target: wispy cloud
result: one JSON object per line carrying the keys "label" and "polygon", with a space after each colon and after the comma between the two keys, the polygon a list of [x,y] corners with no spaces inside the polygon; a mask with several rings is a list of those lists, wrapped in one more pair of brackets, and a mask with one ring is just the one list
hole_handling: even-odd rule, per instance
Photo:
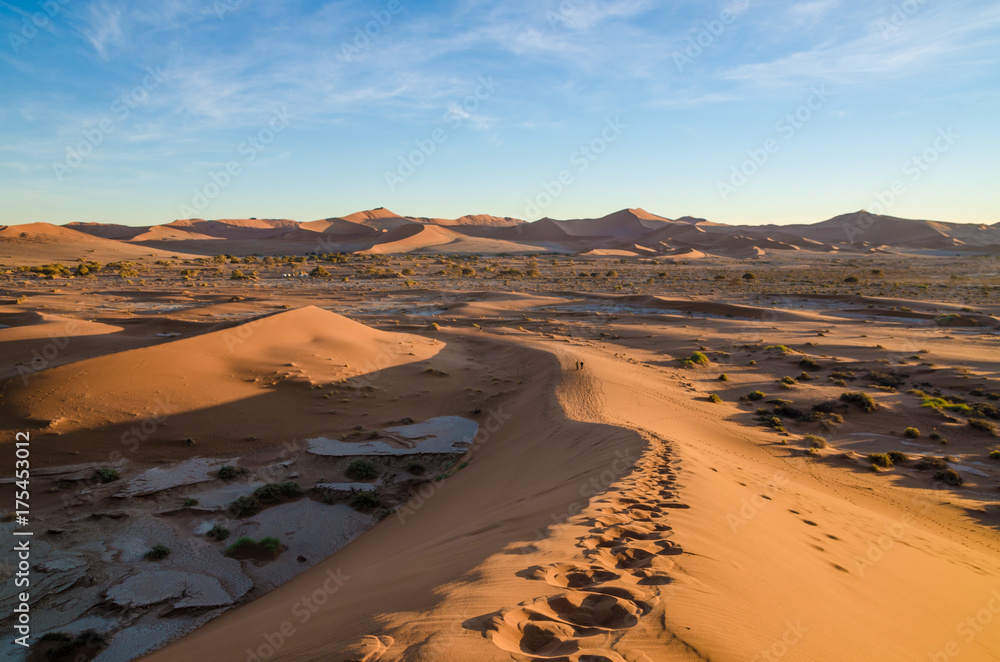
{"label": "wispy cloud", "polygon": [[89,4],[78,28],[83,36],[88,40],[101,58],[105,60],[109,60],[108,49],[123,42],[124,36],[120,23],[122,9],[105,2]]}

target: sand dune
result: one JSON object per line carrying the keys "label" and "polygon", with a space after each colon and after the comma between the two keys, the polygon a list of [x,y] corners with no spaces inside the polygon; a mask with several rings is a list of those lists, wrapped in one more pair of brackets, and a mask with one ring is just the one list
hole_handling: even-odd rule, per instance
{"label": "sand dune", "polygon": [[104,262],[122,260],[133,260],[149,257],[160,259],[170,258],[172,253],[152,248],[140,247],[68,228],[44,223],[33,223],[15,226],[0,226],[0,261],[12,264],[37,264],[55,262],[71,263],[80,259]]}
{"label": "sand dune", "polygon": [[[37,421],[47,426],[48,433],[82,439],[84,431],[162,415],[165,408],[171,416],[208,410],[221,405],[235,405],[242,413],[232,421],[214,421],[210,412],[192,423],[202,436],[233,437],[233,425],[250,430],[274,429],[282,424],[257,408],[254,401],[281,384],[309,386],[358,374],[359,367],[381,355],[387,367],[426,358],[438,350],[422,339],[377,331],[313,306],[268,316],[237,327],[157,345],[71,363],[40,372],[27,384],[10,382],[1,408],[10,419]],[[309,405],[289,394],[289,413]]]}
{"label": "sand dune", "polygon": [[[363,653],[380,662],[411,660],[636,660],[749,659],[762,655],[813,660],[913,660],[953,639],[957,615],[977,613],[991,598],[989,577],[1000,576],[994,534],[955,519],[949,508],[911,488],[888,487],[877,477],[813,463],[771,449],[766,431],[749,429],[719,416],[719,405],[692,401],[685,389],[653,368],[623,363],[607,349],[523,340],[479,345],[520,362],[535,378],[509,406],[518,414],[476,450],[475,460],[405,517],[388,520],[333,557],[265,597],[224,616],[148,658],[153,661],[249,654],[275,644],[280,660],[357,659]],[[295,620],[295,607],[335,575],[349,577],[311,619]],[[968,646],[969,659],[997,659],[1000,633],[984,629]],[[869,559],[871,544],[884,538],[891,544]],[[274,636],[287,621],[291,635]],[[584,359],[586,371],[571,368]]]}
{"label": "sand dune", "polygon": [[[350,252],[366,250],[384,253],[413,251],[444,245],[457,252],[499,253],[506,252],[574,252],[615,257],[653,256],[664,245],[732,259],[760,258],[769,250],[852,251],[861,253],[885,250],[991,252],[1000,242],[1000,225],[964,224],[902,219],[859,211],[810,225],[731,226],[692,216],[672,220],[635,207],[596,218],[560,220],[546,218],[528,223],[513,218],[478,214],[452,219],[404,216],[383,207],[304,223],[283,219],[183,219],[165,225],[140,228],[89,223],[69,223],[63,228],[114,241],[138,243],[156,249],[211,255],[219,253],[276,255],[303,252]],[[26,242],[53,241],[50,230],[41,231],[37,225],[27,230]]]}

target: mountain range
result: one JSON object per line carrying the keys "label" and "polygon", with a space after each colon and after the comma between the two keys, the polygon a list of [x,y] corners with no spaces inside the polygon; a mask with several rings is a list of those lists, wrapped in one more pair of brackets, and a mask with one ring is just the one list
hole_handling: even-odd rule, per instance
{"label": "mountain range", "polygon": [[403,216],[382,207],[345,216],[302,222],[286,219],[185,219],[149,226],[72,222],[60,226],[44,223],[0,227],[0,260],[36,259],[41,252],[51,259],[72,259],[86,254],[115,255],[123,259],[141,256],[177,255],[252,255],[348,252],[373,253],[527,253],[552,252],[594,255],[697,258],[707,256],[738,259],[761,257],[769,253],[795,251],[862,253],[920,252],[1000,253],[1000,223],[988,225],[905,219],[872,214],[863,210],[813,224],[777,225],[727,225],[693,217],[670,219],[633,207],[598,218],[563,220],[546,218],[533,222],[482,214],[450,219]]}

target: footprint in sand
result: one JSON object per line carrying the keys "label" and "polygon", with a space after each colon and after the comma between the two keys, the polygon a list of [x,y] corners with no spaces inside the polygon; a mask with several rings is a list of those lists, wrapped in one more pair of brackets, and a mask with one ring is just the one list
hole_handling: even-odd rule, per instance
{"label": "footprint in sand", "polygon": [[593,501],[595,516],[582,522],[590,530],[577,539],[576,547],[583,548],[584,563],[571,562],[531,567],[517,573],[519,577],[544,581],[551,586],[569,591],[522,603],[517,607],[466,621],[465,628],[482,631],[500,650],[537,660],[556,659],[572,662],[625,662],[625,658],[608,648],[610,641],[617,641],[615,635],[635,626],[660,600],[658,588],[672,582],[667,572],[675,565],[667,556],[682,554],[681,548],[670,540],[672,528],[664,523],[666,509],[688,507],[678,501],[663,440],[656,440],[652,451],[639,464],[635,473],[619,485],[619,489]]}
{"label": "footprint in sand", "polygon": [[555,587],[560,588],[582,589],[591,587],[602,583],[618,579],[622,576],[603,567],[594,565],[590,566],[583,566],[572,564],[554,564],[546,567],[536,566],[518,574],[526,578],[542,580]]}

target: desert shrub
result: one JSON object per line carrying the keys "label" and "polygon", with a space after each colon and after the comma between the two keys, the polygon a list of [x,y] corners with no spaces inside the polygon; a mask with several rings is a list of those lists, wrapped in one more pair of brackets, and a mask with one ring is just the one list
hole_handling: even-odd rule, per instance
{"label": "desert shrub", "polygon": [[249,537],[241,537],[228,547],[225,552],[226,556],[234,556],[243,553],[250,553],[259,552],[272,558],[277,558],[284,549],[282,543],[277,538],[271,537],[266,537],[257,542]]}
{"label": "desert shrub", "polygon": [[411,474],[417,476],[423,475],[427,471],[423,464],[415,461],[410,461],[405,469]]}
{"label": "desert shrub", "polygon": [[986,417],[1000,420],[1000,408],[994,405],[987,403],[973,403],[970,407],[973,412],[981,417]]}
{"label": "desert shrub", "polygon": [[281,491],[277,483],[269,483],[259,487],[252,494],[260,504],[275,504],[280,503],[282,496]]}
{"label": "desert shrub", "polygon": [[256,497],[252,495],[249,496],[245,495],[239,497],[228,506],[228,511],[234,516],[239,518],[251,516],[257,514],[261,509],[260,503]]}
{"label": "desert shrub", "polygon": [[767,395],[758,390],[755,390],[746,395],[747,400],[754,401],[758,401],[764,399]]}
{"label": "desert shrub", "polygon": [[954,469],[949,468],[936,472],[934,480],[939,482],[943,482],[948,485],[953,486],[960,486],[964,484],[964,479]]}
{"label": "desert shrub", "polygon": [[859,282],[859,278],[856,276],[851,275],[851,276],[846,277],[843,282],[849,284],[855,284]]}
{"label": "desert shrub", "polygon": [[774,410],[775,414],[796,420],[800,420],[805,416],[804,412],[796,408],[786,401],[776,405]]}
{"label": "desert shrub", "polygon": [[904,436],[911,439],[915,439],[921,436],[919,429],[912,427],[907,427],[904,431]]}
{"label": "desert shrub", "polygon": [[359,511],[368,512],[378,508],[381,504],[380,499],[371,492],[365,490],[354,495],[350,502],[351,507]]}
{"label": "desert shrub", "polygon": [[379,474],[376,468],[372,462],[368,460],[359,458],[352,461],[346,471],[346,475],[350,478],[364,481],[376,479]]}
{"label": "desert shrub", "polygon": [[909,460],[907,456],[904,452],[898,451],[889,451],[887,454],[889,458],[892,462],[896,464],[904,463]]}
{"label": "desert shrub", "polygon": [[852,381],[856,379],[856,377],[853,372],[845,371],[834,371],[828,376],[832,379],[837,379],[847,381]]}
{"label": "desert shrub", "polygon": [[810,381],[814,379],[809,373],[803,371],[800,374],[797,378],[798,381]]}
{"label": "desert shrub", "polygon": [[324,267],[320,266],[316,266],[313,270],[310,271],[309,276],[315,278],[326,278],[330,276],[330,273]]}
{"label": "desert shrub", "polygon": [[725,382],[729,381],[728,375],[724,373],[719,375],[718,380],[721,381]]}
{"label": "desert shrub", "polygon": [[278,487],[282,495],[289,498],[297,498],[302,496],[304,492],[296,482],[292,481],[286,481],[279,484]]}
{"label": "desert shrub", "polygon": [[877,410],[877,405],[873,397],[869,394],[862,392],[846,392],[840,395],[841,400],[855,405],[865,412],[869,413]]}
{"label": "desert shrub", "polygon": [[986,432],[994,436],[998,436],[996,424],[993,423],[984,419],[970,418],[968,421],[968,425],[978,430]]}
{"label": "desert shrub", "polygon": [[184,502],[184,506],[187,507],[193,507],[198,505],[199,503],[198,499],[192,498],[187,498]]}
{"label": "desert shrub", "polygon": [[903,384],[907,376],[893,373],[870,371],[866,377],[866,381],[886,387],[897,388]]}
{"label": "desert shrub", "polygon": [[695,351],[688,357],[684,359],[681,359],[681,363],[686,366],[697,365],[706,365],[710,362],[707,356],[703,353],[699,351]]}
{"label": "desert shrub", "polygon": [[828,443],[825,438],[817,435],[813,435],[809,434],[804,436],[804,441],[809,444],[813,448],[824,448],[828,447]]}
{"label": "desert shrub", "polygon": [[241,473],[239,469],[233,466],[229,465],[223,465],[218,472],[218,478],[225,480],[233,480]]}
{"label": "desert shrub", "polygon": [[113,468],[107,467],[101,467],[96,470],[95,475],[100,483],[104,484],[116,481],[120,478],[118,471]]}
{"label": "desert shrub", "polygon": [[842,406],[836,401],[826,401],[815,404],[810,408],[812,412],[827,414],[837,411]]}
{"label": "desert shrub", "polygon": [[271,537],[264,537],[258,544],[261,550],[267,555],[275,558],[280,554],[283,549],[283,545],[277,538]]}
{"label": "desert shrub", "polygon": [[923,471],[930,470],[934,470],[947,469],[948,467],[947,462],[942,458],[930,456],[925,456],[920,459],[915,466],[919,470]]}
{"label": "desert shrub", "polygon": [[799,360],[799,366],[804,370],[821,370],[821,365],[814,360],[808,357],[805,357]]}
{"label": "desert shrub", "polygon": [[161,544],[157,544],[147,551],[145,556],[152,560],[161,560],[170,555],[171,549],[165,545]]}
{"label": "desert shrub", "polygon": [[206,533],[206,537],[219,541],[225,540],[229,537],[230,533],[229,529],[223,526],[216,524]]}
{"label": "desert shrub", "polygon": [[893,462],[889,455],[885,453],[872,453],[868,455],[868,459],[875,465],[881,468],[890,468],[893,466]]}
{"label": "desert shrub", "polygon": [[785,376],[780,379],[781,383],[789,385],[793,385],[797,383],[796,382],[795,379],[789,376]]}
{"label": "desert shrub", "polygon": [[989,454],[989,458],[992,460],[1000,460],[1000,450],[992,450]]}
{"label": "desert shrub", "polygon": [[761,417],[762,422],[770,427],[776,431],[784,433],[785,429],[779,416],[767,416]]}
{"label": "desert shrub", "polygon": [[721,403],[722,401],[721,397],[718,395],[713,393],[708,396],[708,400],[713,403]]}
{"label": "desert shrub", "polygon": [[771,345],[764,347],[764,351],[777,351],[785,355],[791,354],[795,351],[786,346],[782,344],[783,345]]}
{"label": "desert shrub", "polygon": [[256,541],[249,537],[242,537],[238,539],[228,547],[225,552],[226,556],[232,556],[240,552],[250,550],[256,546]]}

